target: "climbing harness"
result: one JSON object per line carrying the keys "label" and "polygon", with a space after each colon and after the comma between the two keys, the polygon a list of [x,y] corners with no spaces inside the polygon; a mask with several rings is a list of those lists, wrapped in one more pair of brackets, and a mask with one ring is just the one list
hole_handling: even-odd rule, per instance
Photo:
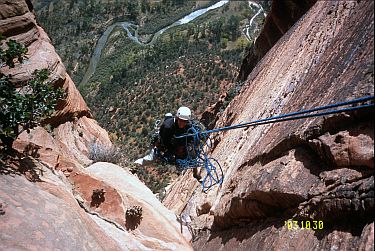
{"label": "climbing harness", "polygon": [[[374,107],[374,96],[367,96],[361,98],[314,108],[275,116],[263,119],[256,120],[244,123],[208,130],[202,130],[202,128],[198,123],[193,123],[191,128],[186,133],[175,138],[186,138],[187,157],[184,159],[177,159],[175,163],[185,169],[203,167],[206,173],[201,183],[204,193],[213,186],[217,184],[221,185],[223,181],[223,171],[218,161],[214,158],[208,156],[204,148],[210,148],[210,141],[209,134],[229,130],[243,128],[254,127],[260,125],[275,123],[293,120],[322,116],[357,110],[365,108]],[[347,107],[342,106],[354,105]],[[337,109],[332,108],[344,107]],[[370,101],[370,103],[365,103]]]}

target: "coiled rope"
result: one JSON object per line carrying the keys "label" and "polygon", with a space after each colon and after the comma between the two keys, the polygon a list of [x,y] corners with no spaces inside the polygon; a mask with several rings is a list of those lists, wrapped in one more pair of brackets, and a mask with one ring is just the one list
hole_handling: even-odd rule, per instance
{"label": "coiled rope", "polygon": [[[186,138],[186,147],[188,150],[188,156],[184,159],[177,159],[175,163],[185,169],[192,168],[204,167],[207,173],[201,183],[204,192],[216,184],[222,184],[223,180],[223,174],[221,166],[217,160],[208,156],[204,148],[205,146],[210,147],[209,140],[209,134],[229,130],[274,123],[307,118],[323,116],[345,112],[353,111],[370,107],[374,107],[374,96],[366,96],[364,97],[355,99],[348,101],[327,105],[305,110],[283,114],[271,117],[238,124],[204,131],[202,129],[197,123],[193,124],[187,133],[176,137],[177,138]],[[350,107],[344,107],[343,106],[354,105]],[[344,108],[334,109],[333,108],[343,107]]]}
{"label": "coiled rope", "polygon": [[189,130],[188,129],[187,134],[191,135],[190,137],[180,136],[180,138],[185,137],[186,141],[187,157],[184,159],[176,159],[176,164],[184,169],[203,167],[206,172],[206,174],[201,182],[202,187],[204,192],[205,192],[213,186],[217,184],[222,184],[223,180],[223,174],[222,169],[219,163],[216,159],[208,157],[208,156],[204,148],[205,146],[210,147],[208,135],[202,132],[202,127],[197,123],[193,123]]}

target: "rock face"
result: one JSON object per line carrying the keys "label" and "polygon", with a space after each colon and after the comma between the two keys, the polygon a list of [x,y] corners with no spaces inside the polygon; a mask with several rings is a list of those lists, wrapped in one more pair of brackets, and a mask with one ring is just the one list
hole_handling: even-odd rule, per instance
{"label": "rock face", "polygon": [[[349,250],[374,250],[374,219],[373,215],[374,205],[374,122],[371,117],[372,109],[361,111],[226,131],[213,135],[214,146],[210,154],[220,162],[225,174],[223,185],[212,189],[205,194],[198,188],[191,196],[176,204],[171,203],[180,192],[194,190],[197,183],[189,177],[192,173],[187,173],[175,184],[163,203],[178,214],[190,216],[194,235],[193,247],[197,250]],[[216,128],[352,99],[374,94],[373,84],[374,68],[374,3],[370,1],[347,2],[341,1],[319,1],[275,44],[249,75],[239,95],[232,101],[216,124]],[[308,230],[301,227],[308,224],[321,223],[321,228]],[[297,222],[299,227],[288,229],[288,220]]]}
{"label": "rock face", "polygon": [[[74,174],[73,185],[65,177],[61,171],[52,171],[30,157],[29,161],[30,169],[38,171],[38,182],[30,182],[25,177],[18,175],[1,175],[0,180],[0,226],[2,230],[0,237],[0,250],[7,250],[19,249],[24,250],[53,250],[57,249],[66,250],[192,250],[186,239],[191,238],[189,231],[185,226],[181,228],[174,214],[163,206],[156,198],[154,194],[129,172],[124,171],[121,167],[108,163],[97,163]],[[142,209],[142,214],[138,217],[127,214],[127,210],[135,207],[139,205]],[[102,192],[102,196],[97,196],[97,191]]]}
{"label": "rock face", "polygon": [[72,119],[74,116],[79,117],[83,116],[92,117],[91,113],[86,104],[67,73],[60,58],[56,53],[47,35],[41,27],[37,25],[33,11],[31,2],[28,0],[22,0],[8,1],[0,0],[1,7],[0,14],[0,33],[8,39],[12,39],[25,45],[28,49],[27,59],[22,65],[18,65],[14,68],[3,72],[12,75],[12,80],[15,84],[19,85],[23,82],[31,78],[34,71],[46,68],[50,71],[50,79],[55,86],[62,87],[67,94],[66,100],[58,105],[58,111],[50,121],[53,125],[57,125]]}
{"label": "rock face", "polygon": [[45,171],[42,177],[43,181],[35,183],[30,182],[22,176],[16,175],[1,175],[0,180],[0,203],[3,209],[3,213],[0,217],[0,225],[1,229],[0,240],[0,248],[3,250],[10,250],[14,249],[25,250],[52,250],[56,249],[67,250],[121,250],[119,245],[113,239],[106,235],[103,231],[77,203],[71,192],[68,181],[63,182],[63,174],[60,178],[47,169],[34,163],[33,168],[37,167]]}
{"label": "rock face", "polygon": [[145,185],[129,172],[118,166],[107,163],[97,163],[93,165],[88,156],[90,146],[94,143],[103,147],[112,146],[107,133],[93,118],[89,109],[67,73],[59,57],[56,53],[46,33],[36,23],[31,2],[28,0],[0,1],[0,33],[27,46],[28,50],[28,60],[12,69],[2,68],[3,73],[12,75],[11,81],[18,86],[29,79],[34,70],[46,68],[50,70],[50,79],[54,85],[62,87],[67,95],[65,101],[58,104],[57,110],[52,119],[46,121],[53,126],[49,128],[38,127],[19,135],[12,147],[25,156],[14,164],[13,168],[0,165],[0,250],[116,250],[191,250],[191,235],[187,227],[180,224],[175,214],[165,208]]}
{"label": "rock face", "polygon": [[202,114],[200,120],[205,126],[208,129],[213,129],[215,125],[215,124],[219,118],[219,114],[222,109],[223,109],[224,103],[228,96],[226,92],[225,94],[221,95],[218,101],[212,105],[207,108]]}
{"label": "rock face", "polygon": [[272,1],[271,10],[267,17],[262,31],[255,42],[253,44],[248,51],[246,56],[243,61],[240,70],[238,78],[241,81],[245,81],[250,73],[256,65],[280,38],[294,25],[297,20],[309,10],[317,0],[280,0],[278,1]]}
{"label": "rock face", "polygon": [[[117,227],[112,227],[112,229],[104,228],[109,236],[124,235],[119,241],[132,245],[138,250],[191,250],[190,245],[186,239],[191,239],[190,233],[186,226],[181,226],[178,222],[175,214],[165,208],[159,201],[154,194],[135,177],[130,172],[126,172],[118,166],[107,163],[96,163],[85,170],[87,174],[81,173],[72,178],[78,194],[82,196],[86,208],[91,211],[99,213],[107,222],[115,222]],[[95,189],[104,191],[103,199],[98,201],[94,200],[93,190]],[[136,207],[142,208],[142,212],[139,217],[133,216],[130,212]],[[119,231],[120,228],[127,231]],[[83,177],[88,174],[90,177]]]}
{"label": "rock face", "polygon": [[0,0],[0,34],[4,35],[7,39],[12,39],[25,45],[28,50],[27,59],[21,64],[16,64],[16,67],[11,69],[3,68],[1,71],[12,76],[11,81],[18,86],[32,77],[32,73],[36,70],[47,68],[50,72],[49,80],[56,86],[62,87],[65,91],[66,95],[66,99],[58,105],[57,109],[52,118],[46,121],[54,126],[53,133],[54,137],[42,128],[33,129],[30,134],[24,133],[15,141],[14,146],[19,152],[30,152],[36,157],[41,157],[41,160],[52,167],[65,171],[74,167],[80,167],[92,163],[87,157],[88,149],[93,142],[97,142],[108,148],[111,144],[106,131],[102,129],[92,117],[91,113],[86,104],[67,73],[63,64],[60,58],[56,53],[47,35],[41,27],[37,25],[33,12],[33,6],[29,0],[4,1]]}
{"label": "rock face", "polygon": [[[314,4],[317,0],[280,0],[276,1],[272,1],[272,4],[270,12],[267,16],[264,26],[260,34],[247,51],[241,65],[237,80],[241,82],[245,81],[250,73],[255,67],[257,64],[276,43]],[[221,110],[223,110],[224,101],[228,98],[227,95],[222,95],[216,103],[206,109],[201,116],[200,121],[205,125],[207,129],[212,129],[219,118]]]}

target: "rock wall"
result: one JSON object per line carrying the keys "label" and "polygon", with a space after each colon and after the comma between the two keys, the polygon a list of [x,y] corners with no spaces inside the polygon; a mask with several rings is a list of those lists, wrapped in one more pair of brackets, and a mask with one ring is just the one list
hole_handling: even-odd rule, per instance
{"label": "rock wall", "polygon": [[[191,245],[188,241],[191,237],[187,228],[179,224],[175,214],[165,208],[147,187],[129,172],[116,165],[102,162],[73,173],[70,179],[66,178],[61,171],[51,169],[37,160],[28,158],[22,166],[33,173],[34,183],[10,169],[6,175],[2,169],[0,180],[0,250],[7,250],[138,250],[192,250]],[[142,207],[141,215],[134,217],[126,212],[136,207]]]}
{"label": "rock wall", "polygon": [[8,1],[0,0],[0,33],[8,39],[12,39],[26,46],[28,50],[26,58],[22,64],[18,64],[13,68],[2,67],[2,72],[12,76],[11,80],[17,87],[31,78],[34,71],[47,68],[50,72],[49,79],[55,87],[62,87],[66,94],[66,99],[58,104],[57,109],[52,118],[44,122],[52,124],[52,128],[49,133],[45,128],[37,127],[29,133],[23,132],[14,143],[14,148],[21,152],[30,152],[36,157],[41,157],[45,164],[63,171],[68,175],[74,169],[89,165],[92,161],[87,157],[90,146],[94,141],[106,147],[112,146],[107,132],[99,126],[92,116],[90,111],[82,97],[67,73],[63,64],[60,58],[55,51],[48,36],[41,27],[37,25],[33,10],[33,6],[29,0],[22,0]]}
{"label": "rock wall", "polygon": [[276,1],[272,1],[272,4],[270,12],[267,16],[264,26],[258,37],[249,49],[248,48],[247,54],[243,60],[238,77],[238,81],[245,81],[250,73],[255,67],[257,64],[263,57],[290,28],[312,7],[317,0],[278,0]]}
{"label": "rock wall", "polygon": [[[213,188],[205,194],[188,172],[174,184],[163,202],[170,209],[192,219],[190,225],[193,230],[194,250],[350,250],[374,250],[374,216],[374,122],[371,117],[372,109],[354,112],[227,131],[212,135],[215,143],[210,155],[219,161],[224,170],[225,176],[222,186]],[[374,94],[374,3],[370,1],[318,1],[315,5],[279,40],[251,72],[238,96],[232,101],[216,124],[216,128],[342,101]],[[322,222],[322,229],[309,230],[300,228],[305,220]],[[288,220],[299,222],[299,228],[288,229]]]}
{"label": "rock wall", "polygon": [[[247,50],[246,55],[243,59],[237,79],[241,83],[245,81],[257,64],[276,43],[314,4],[317,0],[279,0],[275,1],[272,1],[271,9],[266,18],[265,23],[260,34]],[[221,96],[217,102],[207,108],[202,114],[200,120],[206,127],[208,129],[212,129],[219,118],[220,114],[220,111],[224,109],[224,103],[229,98],[226,94]]]}
{"label": "rock wall", "polygon": [[22,65],[18,65],[12,69],[4,70],[4,73],[11,74],[13,82],[18,85],[31,78],[34,70],[47,68],[50,72],[50,79],[55,86],[63,87],[67,94],[67,99],[59,104],[57,112],[49,122],[55,125],[61,124],[66,121],[71,120],[74,116],[77,117],[85,116],[91,118],[92,116],[90,111],[74,84],[66,72],[65,68],[60,58],[56,53],[47,35],[41,27],[37,25],[33,11],[31,2],[23,0],[7,1],[2,0],[0,3],[2,7],[0,11],[0,33],[4,35],[7,39],[13,39],[25,45],[28,49],[27,59]]}
{"label": "rock wall", "polygon": [[89,109],[67,73],[59,57],[56,53],[46,33],[36,23],[32,5],[29,0],[18,0],[10,1],[0,0],[0,33],[27,46],[28,50],[27,60],[11,69],[1,68],[4,73],[13,75],[11,80],[17,87],[30,78],[34,70],[48,68],[50,72],[49,78],[55,86],[61,86],[65,91],[68,98],[59,104],[53,118],[44,122],[52,124],[52,128],[36,127],[28,133],[24,131],[13,144],[13,148],[26,155],[11,166],[0,166],[0,250],[175,250],[191,250],[191,236],[186,226],[180,224],[175,214],[165,208],[145,185],[129,172],[121,167],[107,163],[97,163],[93,165],[88,156],[90,147],[94,142],[106,148],[112,146],[107,133],[93,118]]}

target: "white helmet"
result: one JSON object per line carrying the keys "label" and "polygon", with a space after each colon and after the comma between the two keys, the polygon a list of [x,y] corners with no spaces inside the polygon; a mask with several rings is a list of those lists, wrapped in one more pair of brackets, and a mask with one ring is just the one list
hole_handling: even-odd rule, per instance
{"label": "white helmet", "polygon": [[191,112],[189,108],[183,106],[179,108],[176,115],[179,119],[186,120],[190,120],[191,118]]}

